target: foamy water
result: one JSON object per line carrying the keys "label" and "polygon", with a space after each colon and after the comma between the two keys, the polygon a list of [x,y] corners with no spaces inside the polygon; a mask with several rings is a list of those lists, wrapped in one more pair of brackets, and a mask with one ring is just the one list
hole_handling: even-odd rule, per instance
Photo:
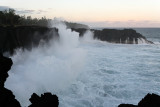
{"label": "foamy water", "polygon": [[156,44],[149,45],[145,44],[134,45],[126,44],[114,44],[103,42],[96,40],[92,40],[92,32],[87,32],[84,38],[79,39],[77,33],[73,33],[69,30],[66,30],[64,26],[60,26],[60,42],[51,41],[49,46],[45,46],[37,48],[28,53],[28,51],[24,52],[19,51],[16,55],[12,57],[14,64],[9,74],[5,87],[12,90],[18,100],[19,100],[23,107],[30,104],[28,100],[33,92],[40,94],[46,92],[51,92],[55,94],[59,97],[60,103],[60,107],[117,107],[121,103],[127,103],[136,104],[148,93],[155,93],[160,95],[160,45]]}

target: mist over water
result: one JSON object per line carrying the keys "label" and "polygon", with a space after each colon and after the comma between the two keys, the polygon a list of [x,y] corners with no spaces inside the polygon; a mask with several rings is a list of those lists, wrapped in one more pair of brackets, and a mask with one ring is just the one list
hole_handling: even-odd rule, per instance
{"label": "mist over water", "polygon": [[25,106],[29,104],[29,99],[33,93],[43,94],[45,92],[51,92],[55,94],[57,94],[62,91],[66,90],[70,84],[74,81],[81,71],[83,71],[83,67],[85,63],[85,54],[86,54],[85,50],[79,47],[79,34],[75,32],[71,32],[71,30],[70,29],[66,29],[65,25],[61,23],[54,25],[53,26],[58,28],[60,36],[59,40],[51,40],[49,44],[45,45],[41,45],[37,48],[32,49],[32,51],[25,51],[17,50],[16,54],[12,58],[14,63],[10,72],[9,73],[9,77],[5,83],[5,87],[12,90],[16,97],[20,102],[22,106]]}
{"label": "mist over water", "polygon": [[36,48],[31,51],[27,51],[23,52],[21,50],[17,50],[17,54],[12,57],[14,63],[12,67],[11,71],[9,71],[9,77],[5,83],[5,87],[12,90],[16,97],[20,102],[23,107],[30,104],[28,100],[33,92],[40,94],[47,92],[51,92],[59,97],[60,103],[60,107],[117,107],[121,103],[127,103],[136,104],[148,93],[155,93],[160,95],[160,58],[160,45],[156,44],[113,44],[96,40],[93,40],[93,33],[88,30],[83,38],[79,38],[77,32],[71,32],[71,30],[66,28],[65,24],[60,24],[57,22],[53,22],[53,27],[57,27],[59,29],[60,39],[55,41],[51,40],[48,45],[43,45]]}

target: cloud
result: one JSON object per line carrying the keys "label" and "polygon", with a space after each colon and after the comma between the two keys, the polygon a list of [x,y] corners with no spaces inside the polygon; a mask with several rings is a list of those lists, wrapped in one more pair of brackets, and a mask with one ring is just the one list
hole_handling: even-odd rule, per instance
{"label": "cloud", "polygon": [[145,20],[138,21],[134,20],[130,20],[126,21],[109,21],[95,22],[79,22],[81,23],[89,25],[91,27],[160,27],[160,21]]}
{"label": "cloud", "polygon": [[16,13],[19,14],[28,14],[26,15],[31,14],[42,14],[48,11],[42,10],[28,10],[20,9],[16,9]]}
{"label": "cloud", "polygon": [[11,7],[5,6],[0,6],[0,11],[3,11],[9,9]]}
{"label": "cloud", "polygon": [[39,14],[47,12],[48,11],[42,10],[37,10],[37,14]]}
{"label": "cloud", "polygon": [[17,8],[16,13],[21,14],[31,14],[35,13],[35,10],[24,10],[18,9]]}

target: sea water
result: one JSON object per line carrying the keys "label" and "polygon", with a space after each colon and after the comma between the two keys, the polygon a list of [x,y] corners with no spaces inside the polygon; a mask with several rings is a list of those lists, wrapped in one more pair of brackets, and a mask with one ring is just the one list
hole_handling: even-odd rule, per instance
{"label": "sea water", "polygon": [[[49,91],[58,96],[60,104],[59,107],[116,107],[122,103],[138,104],[139,101],[148,93],[154,93],[160,95],[160,47],[159,43],[160,39],[160,29],[137,29],[135,30],[148,38],[146,39],[153,40],[154,44],[114,44],[91,39],[92,32],[87,32],[85,38],[78,39],[77,37],[77,33],[71,33],[71,30],[66,31],[62,29],[61,35],[65,35],[68,34],[73,36],[66,41],[62,38],[65,42],[61,44],[57,43],[50,46],[32,50],[32,52],[19,52],[14,56],[12,57],[14,64],[10,72],[9,73],[9,77],[5,85],[7,88],[12,90],[16,97],[20,102],[22,106],[27,106],[30,104],[28,100],[33,92],[37,93],[39,95]],[[74,39],[74,43],[70,44]],[[73,37],[74,34],[76,37]]]}

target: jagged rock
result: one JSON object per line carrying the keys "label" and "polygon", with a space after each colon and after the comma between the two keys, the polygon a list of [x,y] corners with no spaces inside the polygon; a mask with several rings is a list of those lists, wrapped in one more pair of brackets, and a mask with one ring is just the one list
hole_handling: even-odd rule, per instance
{"label": "jagged rock", "polygon": [[37,94],[33,93],[30,99],[29,99],[32,104],[28,107],[58,107],[59,103],[58,97],[55,95],[50,94],[52,93],[47,93],[41,94],[41,96],[40,98]]}
{"label": "jagged rock", "polygon": [[0,87],[4,87],[4,83],[6,80],[8,76],[8,71],[10,70],[13,63],[11,59],[6,57],[2,57],[4,56],[1,54],[0,55]]}
{"label": "jagged rock", "polygon": [[160,96],[155,94],[148,94],[138,103],[138,107],[160,107]]}
{"label": "jagged rock", "polygon": [[16,48],[20,48],[30,50],[34,47],[38,47],[42,40],[47,42],[52,38],[57,38],[59,37],[58,33],[58,29],[54,28],[43,27],[39,26],[5,26],[0,26],[0,51],[1,53],[8,52],[11,54],[13,54]]}
{"label": "jagged rock", "polygon": [[9,58],[3,57],[2,53],[1,55],[0,53],[0,107],[14,107],[12,106],[16,107],[20,107],[20,103],[15,99],[15,97],[12,92],[4,87],[4,83],[6,80],[8,76],[8,72],[10,69],[12,65],[13,64],[11,59]]}
{"label": "jagged rock", "polygon": [[11,91],[5,88],[0,88],[0,107],[21,107],[19,102],[15,99],[15,97]]}
{"label": "jagged rock", "polygon": [[117,107],[160,107],[160,96],[155,94],[148,94],[137,104],[139,105],[125,104],[121,104]]}
{"label": "jagged rock", "polygon": [[[94,38],[98,39],[102,41],[106,41],[111,43],[115,43],[130,44],[138,44],[138,42],[143,42],[152,44],[154,42],[149,41],[143,36],[139,33],[138,34],[135,30],[131,29],[118,30],[116,29],[107,29],[99,30],[91,29],[91,30],[94,34]],[[88,29],[80,28],[82,29],[76,29],[72,28],[72,32],[73,31],[79,32],[79,36],[83,36]]]}
{"label": "jagged rock", "polygon": [[[9,90],[4,87],[4,84],[8,76],[8,71],[10,70],[13,63],[11,59],[11,58],[4,57],[0,52],[0,107],[21,107],[19,102],[15,99],[15,97],[12,92],[12,91]],[[32,104],[28,107],[58,107],[59,103],[58,98],[56,95],[52,95],[51,93],[45,93],[40,97],[36,94],[34,93],[30,99],[28,100],[30,100]]]}
{"label": "jagged rock", "polygon": [[70,29],[73,31],[78,32],[80,37],[82,37],[88,29],[82,28],[77,29],[73,28]]}

